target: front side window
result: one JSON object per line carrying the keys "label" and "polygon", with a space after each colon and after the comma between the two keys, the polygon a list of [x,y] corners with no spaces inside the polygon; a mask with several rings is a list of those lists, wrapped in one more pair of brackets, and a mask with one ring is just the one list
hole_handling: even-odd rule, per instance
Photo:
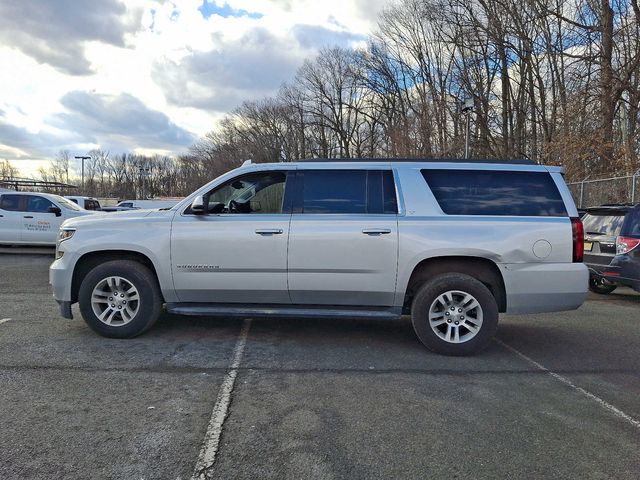
{"label": "front side window", "polygon": [[50,207],[56,207],[53,203],[47,199],[43,197],[32,195],[28,195],[27,200],[26,211],[36,213],[48,213]]}
{"label": "front side window", "polygon": [[20,211],[20,200],[23,195],[2,195],[0,198],[0,209],[7,211]]}
{"label": "front side window", "polygon": [[567,212],[561,196],[550,174],[546,172],[465,170],[423,169],[422,174],[443,212],[449,215],[531,216],[567,216]]}
{"label": "front side window", "polygon": [[259,172],[241,176],[226,183],[210,192],[208,202],[208,213],[249,214],[281,214],[284,210],[283,206],[286,178],[286,172],[279,171],[275,172]]}

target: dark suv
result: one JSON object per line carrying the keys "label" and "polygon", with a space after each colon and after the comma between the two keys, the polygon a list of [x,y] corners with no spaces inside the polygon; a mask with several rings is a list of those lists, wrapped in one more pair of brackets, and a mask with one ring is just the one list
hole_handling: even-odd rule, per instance
{"label": "dark suv", "polygon": [[606,294],[610,293],[620,285],[628,286],[640,292],[640,204],[636,205],[607,205],[588,209],[582,219],[585,233],[584,260],[590,271],[590,288],[594,293]]}

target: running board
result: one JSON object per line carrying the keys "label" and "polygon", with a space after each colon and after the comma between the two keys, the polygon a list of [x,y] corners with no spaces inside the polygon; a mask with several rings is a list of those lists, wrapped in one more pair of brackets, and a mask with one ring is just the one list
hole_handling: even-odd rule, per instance
{"label": "running board", "polygon": [[372,307],[338,306],[280,305],[248,305],[204,303],[167,303],[165,309],[170,313],[182,315],[197,316],[255,317],[320,318],[358,318],[394,320],[401,318],[401,307]]}

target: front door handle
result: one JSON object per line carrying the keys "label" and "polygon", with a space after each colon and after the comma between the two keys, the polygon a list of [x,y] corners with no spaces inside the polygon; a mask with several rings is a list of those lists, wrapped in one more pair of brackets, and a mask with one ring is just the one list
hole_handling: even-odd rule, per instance
{"label": "front door handle", "polygon": [[22,218],[29,219],[33,219],[33,216],[25,216]]}
{"label": "front door handle", "polygon": [[284,230],[280,229],[257,229],[256,228],[255,233],[261,235],[269,235],[282,234]]}
{"label": "front door handle", "polygon": [[372,228],[370,229],[363,229],[362,232],[363,234],[372,235],[390,234],[391,233],[391,229],[376,228]]}

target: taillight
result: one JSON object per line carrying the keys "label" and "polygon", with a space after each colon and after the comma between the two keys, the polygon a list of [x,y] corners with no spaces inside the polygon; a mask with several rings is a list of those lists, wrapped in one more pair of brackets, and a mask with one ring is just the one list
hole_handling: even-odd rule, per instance
{"label": "taillight", "polygon": [[637,247],[640,243],[640,238],[635,238],[620,236],[616,237],[616,254],[623,254],[627,253]]}
{"label": "taillight", "polygon": [[579,218],[571,218],[572,229],[573,235],[573,262],[578,263],[583,262],[584,248],[584,230],[582,222]]}

